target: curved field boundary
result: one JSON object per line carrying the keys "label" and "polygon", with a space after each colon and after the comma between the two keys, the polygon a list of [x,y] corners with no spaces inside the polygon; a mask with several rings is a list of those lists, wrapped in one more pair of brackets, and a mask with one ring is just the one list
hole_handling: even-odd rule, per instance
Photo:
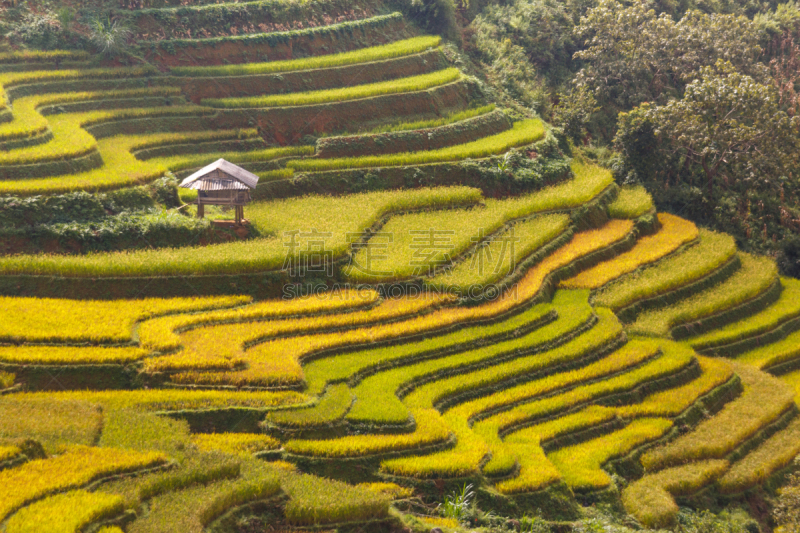
{"label": "curved field boundary", "polygon": [[736,371],[742,379],[744,391],[740,397],[729,403],[716,415],[700,423],[694,430],[679,437],[675,440],[652,449],[642,456],[641,461],[646,471],[653,471],[691,461],[711,459],[726,459],[737,460],[777,430],[786,426],[797,413],[792,390],[775,378],[753,368],[737,364]]}
{"label": "curved field boundary", "polygon": [[731,469],[717,481],[717,487],[720,493],[729,495],[743,492],[766,481],[777,472],[788,466],[800,451],[800,418],[794,418],[786,428],[777,432],[766,440],[757,448],[732,465]]}
{"label": "curved field boundary", "polygon": [[[640,300],[615,312],[622,321],[628,323],[634,322],[639,314],[645,312],[674,304],[727,280],[741,268],[741,262],[738,255],[734,255],[731,259],[727,260],[722,266],[696,281],[679,287],[656,296]],[[596,299],[595,304],[601,304]],[[620,282],[625,283],[623,278]]]}
{"label": "curved field boundary", "polygon": [[666,469],[653,474],[649,474],[627,487],[622,494],[622,501],[626,510],[640,521],[645,527],[660,529],[673,526],[679,509],[674,499],[675,496],[687,496],[711,484],[728,470],[729,462],[724,460],[709,460]]}
{"label": "curved field boundary", "polygon": [[631,250],[609,261],[600,264],[589,270],[583,272],[572,278],[562,282],[561,286],[565,288],[579,288],[596,289],[615,279],[620,277],[641,267],[659,260],[671,253],[686,243],[697,239],[698,231],[695,225],[690,222],[668,214],[659,214],[658,217],[661,227],[655,234],[641,237]]}
{"label": "curved field boundary", "polygon": [[333,102],[313,105],[240,110],[234,109],[219,109],[219,127],[239,127],[251,120],[263,131],[266,139],[281,145],[300,143],[304,135],[357,131],[367,125],[398,117],[434,116],[442,111],[466,108],[478,95],[478,88],[467,79],[420,91],[382,95],[363,99]]}
{"label": "curved field boundary", "polygon": [[783,289],[777,301],[760,313],[748,317],[721,329],[693,338],[688,341],[696,350],[706,353],[731,357],[748,350],[763,346],[782,339],[800,327],[800,282],[789,278],[780,278]]}
{"label": "curved field boundary", "polygon": [[151,452],[143,453],[107,448],[76,447],[66,453],[54,458],[31,461],[13,469],[0,472],[0,520],[4,519],[12,512],[22,506],[37,500],[49,494],[85,485],[100,478],[118,473],[133,471],[165,462],[166,458],[162,453]]}
{"label": "curved field boundary", "polygon": [[105,91],[88,91],[38,94],[19,98],[14,103],[14,113],[13,120],[0,125],[0,139],[6,144],[10,141],[26,138],[42,134],[48,131],[49,124],[45,115],[53,113],[74,104],[103,106],[107,108],[144,107],[136,105],[128,105],[133,101],[145,100],[155,104],[154,97],[160,97],[160,102],[156,106],[172,103],[172,97],[179,95],[179,89],[168,87],[155,87],[151,88]]}
{"label": "curved field boundary", "polygon": [[317,141],[316,150],[316,157],[324,159],[329,158],[355,157],[403,152],[427,151],[457,144],[463,144],[508,130],[512,123],[502,111],[496,111],[437,128],[366,135],[358,135],[339,137],[326,137]]}
{"label": "curved field boundary", "polygon": [[309,70],[292,71],[284,73],[239,75],[228,77],[208,77],[170,78],[194,103],[200,104],[202,100],[211,99],[252,97],[256,95],[306,92],[347,87],[420,75],[444,69],[448,66],[445,59],[439,48],[413,55],[353,65]]}
{"label": "curved field boundary", "polygon": [[348,52],[281,61],[272,61],[261,63],[249,63],[241,65],[208,66],[198,67],[177,67],[170,70],[171,75],[180,76],[210,78],[219,77],[248,76],[280,73],[284,75],[289,72],[314,70],[356,65],[383,61],[416,54],[421,54],[429,49],[436,48],[441,44],[441,36],[421,36],[392,42],[388,44],[359,49]]}
{"label": "curved field boundary", "polygon": [[780,280],[776,278],[774,282],[756,296],[739,305],[711,315],[705,316],[692,322],[679,325],[669,330],[672,337],[678,339],[687,338],[697,333],[711,330],[735,322],[743,317],[751,316],[778,300],[782,291],[782,286]]}
{"label": "curved field boundary", "polygon": [[594,304],[612,308],[624,322],[632,321],[641,308],[662,307],[715,284],[728,277],[741,266],[734,240],[728,236],[707,231],[700,229],[700,242],[695,245],[686,245],[657,262],[626,275],[604,287],[593,296]]}
{"label": "curved field boundary", "polygon": [[277,107],[294,107],[321,104],[351,100],[359,100],[376,96],[421,91],[459,81],[462,77],[461,71],[456,68],[448,68],[425,74],[397,79],[338,88],[295,93],[277,94],[248,97],[239,97],[215,99],[203,99],[200,104],[213,108],[228,109],[251,109]]}
{"label": "curved field boundary", "polygon": [[515,123],[509,130],[468,143],[435,150],[419,152],[397,153],[383,155],[332,159],[321,159],[292,162],[289,166],[297,171],[317,171],[372,167],[417,165],[423,164],[468,159],[482,158],[503,153],[512,148],[533,143],[545,138],[546,130],[541,120],[525,120]]}
{"label": "curved field boundary", "polygon": [[363,48],[363,42],[373,46],[397,40],[408,36],[403,15],[395,13],[359,20],[309,28],[303,30],[263,33],[201,39],[173,39],[162,41],[140,41],[138,47],[148,60],[164,66],[183,67],[189,64],[206,66],[245,63],[251,62],[254,57],[267,61],[288,60],[298,56],[306,57],[324,55],[333,49],[341,52]]}

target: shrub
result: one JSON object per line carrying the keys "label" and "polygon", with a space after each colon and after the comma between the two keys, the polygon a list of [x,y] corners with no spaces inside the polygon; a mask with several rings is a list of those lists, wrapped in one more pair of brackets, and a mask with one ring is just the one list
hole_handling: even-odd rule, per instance
{"label": "shrub", "polygon": [[632,249],[618,255],[614,258],[599,264],[567,280],[561,282],[560,286],[566,288],[583,288],[596,289],[621,276],[648,264],[652,263],[673,252],[682,245],[697,238],[698,231],[695,225],[690,222],[671,215],[662,213],[657,216],[662,226],[655,235],[641,237]]}
{"label": "shrub", "polygon": [[16,378],[15,374],[3,371],[0,371],[0,389],[4,389],[13,386]]}

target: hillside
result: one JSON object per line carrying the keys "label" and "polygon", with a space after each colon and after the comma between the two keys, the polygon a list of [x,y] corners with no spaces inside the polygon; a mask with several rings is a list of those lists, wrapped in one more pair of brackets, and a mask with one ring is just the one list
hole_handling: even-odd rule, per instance
{"label": "hillside", "polygon": [[[232,36],[186,31],[235,4],[133,6],[139,66],[73,51],[11,52],[0,55],[0,149],[0,530],[68,532],[429,531],[506,530],[522,523],[532,531],[579,531],[594,509],[606,509],[628,527],[677,528],[680,505],[699,510],[746,509],[748,531],[775,526],[763,509],[790,472],[800,448],[800,281],[780,275],[773,259],[741,252],[732,237],[658,210],[642,186],[618,186],[611,173],[572,149],[562,132],[535,115],[503,105],[450,43],[424,32],[401,12],[333,5],[325,17],[263,5],[263,18],[239,21],[253,30]],[[258,175],[245,232],[208,221],[233,218],[230,210],[212,207],[198,220],[195,191],[177,188],[178,180],[222,157]],[[480,511],[435,506],[471,485]]]}

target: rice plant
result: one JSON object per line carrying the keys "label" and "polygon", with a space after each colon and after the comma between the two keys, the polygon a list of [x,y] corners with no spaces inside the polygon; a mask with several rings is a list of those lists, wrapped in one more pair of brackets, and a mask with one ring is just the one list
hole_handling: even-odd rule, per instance
{"label": "rice plant", "polygon": [[688,341],[696,350],[702,350],[712,347],[723,345],[762,334],[772,330],[784,323],[797,317],[800,313],[800,281],[789,278],[780,278],[783,289],[778,300],[760,312],[744,319],[702,335],[693,337]]}
{"label": "rice plant", "polygon": [[548,454],[548,458],[560,472],[565,483],[574,490],[595,490],[607,487],[612,483],[610,477],[602,468],[603,464],[614,458],[623,456],[644,443],[658,439],[672,427],[672,421],[661,418],[643,418],[632,422],[624,428],[602,437],[564,448]]}
{"label": "rice plant", "polygon": [[263,451],[274,450],[280,448],[280,442],[274,438],[264,434],[244,433],[195,433],[192,438],[193,441],[201,451],[218,451],[233,454],[242,454],[249,455]]}
{"label": "rice plant", "polygon": [[629,274],[598,292],[595,303],[600,306],[608,307],[617,310],[642,300],[659,296],[698,280],[714,271],[733,258],[736,253],[736,245],[734,239],[730,236],[701,229],[699,243],[672,257],[666,258],[643,270]]}
{"label": "rice plant", "polygon": [[357,290],[347,289],[316,294],[285,300],[264,300],[251,304],[230,309],[189,314],[175,314],[146,320],[139,324],[138,333],[140,343],[143,347],[162,352],[178,349],[181,345],[180,336],[177,331],[183,331],[196,327],[217,324],[247,322],[271,319],[296,318],[302,316],[350,310],[375,304],[378,300],[378,292],[368,288],[361,288]]}
{"label": "rice plant", "polygon": [[9,519],[5,529],[9,533],[59,533],[67,531],[80,531],[86,526],[94,522],[113,517],[123,511],[123,501],[121,497],[100,492],[90,492],[83,490],[77,490],[48,497],[38,501],[20,510]]}
{"label": "rice plant", "polygon": [[596,289],[623,275],[654,262],[673,252],[682,245],[697,239],[698,231],[695,225],[690,222],[675,216],[663,213],[658,215],[662,228],[654,235],[641,237],[632,249],[618,255],[612,259],[603,262],[571,278],[561,282],[560,286],[567,288],[583,288]]}
{"label": "rice plant", "polygon": [[[250,297],[234,296],[217,297],[175,298],[153,298],[137,300],[110,300],[104,301],[6,297],[0,298],[0,315],[3,319],[0,328],[0,337],[7,342],[57,342],[124,343],[130,341],[134,324],[138,321],[157,316],[173,313],[208,310],[234,306],[250,301]],[[51,357],[56,351],[50,351]]]}
{"label": "rice plant", "polygon": [[[330,251],[335,260],[344,256],[350,250],[353,235],[358,235],[389,213],[427,207],[471,205],[482,199],[480,190],[467,187],[444,187],[403,191],[384,191],[356,194],[338,198],[320,195],[250,204],[247,217],[257,230],[277,237],[202,246],[123,252],[100,253],[89,256],[23,255],[0,258],[0,273],[55,274],[65,276],[151,276],[244,273],[283,269],[287,258],[288,242],[294,249],[292,260],[297,264],[313,250],[309,249],[309,243],[323,238],[326,252]],[[307,218],[310,212],[315,214],[313,223]],[[8,182],[0,182],[0,189]]]}
{"label": "rice plant", "polygon": [[634,219],[647,213],[654,209],[652,198],[643,186],[636,186],[632,187],[622,187],[616,200],[608,205],[608,209],[609,215],[613,218]]}
{"label": "rice plant", "polygon": [[345,158],[318,159],[290,162],[286,165],[298,171],[306,171],[310,172],[370,167],[402,166],[417,165],[486,157],[503,153],[514,147],[530,144],[544,137],[546,131],[541,120],[526,120],[515,123],[512,128],[506,131],[468,143],[434,150],[382,155]]}
{"label": "rice plant", "polygon": [[65,453],[54,458],[34,460],[12,469],[0,471],[0,519],[4,519],[11,513],[24,505],[47,495],[79,487],[101,477],[117,473],[129,472],[164,462],[166,458],[163,454],[155,452],[140,453],[121,449],[86,447],[73,447]]}
{"label": "rice plant", "polygon": [[369,435],[355,435],[326,440],[289,440],[284,445],[284,449],[290,453],[326,457],[354,457],[419,448],[444,442],[450,437],[450,431],[435,409],[422,409],[412,412],[416,422],[416,430],[412,433],[403,434]]}
{"label": "rice plant", "polygon": [[636,320],[629,329],[633,334],[667,336],[670,329],[678,325],[694,321],[736,306],[762,293],[778,280],[777,267],[771,259],[740,253],[742,267],[728,279],[704,291],[679,301],[672,305],[643,313]]}
{"label": "rice plant", "polygon": [[701,489],[711,483],[728,469],[728,462],[724,460],[709,460],[666,469],[653,474],[649,474],[631,484],[623,491],[622,500],[626,510],[648,528],[660,529],[673,526],[679,509],[674,499],[675,496],[686,496]]}
{"label": "rice plant", "polygon": [[744,391],[741,397],[729,403],[715,416],[702,422],[692,431],[667,444],[646,452],[642,457],[641,461],[646,470],[651,471],[692,461],[723,458],[742,443],[773,422],[793,406],[794,392],[778,380],[755,369],[741,365],[736,367],[736,371],[741,377],[744,387]]}
{"label": "rice plant", "polygon": [[790,465],[800,450],[800,418],[795,418],[786,428],[777,432],[740,460],[734,463],[729,470],[717,482],[720,492],[724,494],[740,493],[766,481],[774,474]]}
{"label": "rice plant", "polygon": [[441,118],[411,122],[404,122],[381,125],[370,130],[366,133],[374,134],[381,133],[418,130],[438,127],[458,122],[479,116],[487,114],[495,110],[495,104],[489,104],[487,105],[446,114]]}
{"label": "rice plant", "polygon": [[364,48],[342,53],[314,56],[306,58],[258,63],[249,63],[233,65],[209,66],[175,67],[169,71],[176,76],[211,77],[257,75],[315,69],[336,67],[390,59],[415,54],[439,46],[442,39],[438,36],[419,36],[413,38],[396,41],[383,45]]}
{"label": "rice plant", "polygon": [[145,358],[149,351],[134,347],[101,347],[49,346],[24,345],[20,346],[0,346],[0,362],[11,364],[58,365],[83,364],[125,364]]}
{"label": "rice plant", "polygon": [[202,99],[201,104],[208,107],[229,109],[298,106],[321,104],[373,97],[390,94],[421,91],[457,81],[462,78],[461,72],[456,68],[449,68],[440,71],[393,80],[333,89],[250,97],[236,97],[216,99]]}

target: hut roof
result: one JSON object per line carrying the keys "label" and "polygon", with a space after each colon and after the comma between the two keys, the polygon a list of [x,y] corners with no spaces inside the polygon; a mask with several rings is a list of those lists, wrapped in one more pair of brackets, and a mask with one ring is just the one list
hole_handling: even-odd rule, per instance
{"label": "hut roof", "polygon": [[204,167],[186,178],[181,182],[180,187],[201,190],[228,190],[243,189],[247,188],[254,189],[258,182],[259,178],[254,174],[238,166],[223,159],[218,160]]}

